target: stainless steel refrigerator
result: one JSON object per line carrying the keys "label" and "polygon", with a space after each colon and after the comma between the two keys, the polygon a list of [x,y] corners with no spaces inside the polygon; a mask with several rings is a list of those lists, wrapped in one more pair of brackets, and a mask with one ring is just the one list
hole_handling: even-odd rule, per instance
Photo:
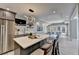
{"label": "stainless steel refrigerator", "polygon": [[13,24],[14,26],[14,22],[12,21],[0,19],[0,54],[7,52],[14,49],[13,34],[14,33],[13,29],[14,30]]}
{"label": "stainless steel refrigerator", "polygon": [[14,43],[13,39],[15,31],[15,17],[16,13],[9,10],[4,9],[0,8],[0,54],[7,52],[14,49]]}
{"label": "stainless steel refrigerator", "polygon": [[0,54],[6,52],[7,48],[7,27],[6,29],[7,25],[6,22],[7,24],[7,20],[4,20],[0,19]]}

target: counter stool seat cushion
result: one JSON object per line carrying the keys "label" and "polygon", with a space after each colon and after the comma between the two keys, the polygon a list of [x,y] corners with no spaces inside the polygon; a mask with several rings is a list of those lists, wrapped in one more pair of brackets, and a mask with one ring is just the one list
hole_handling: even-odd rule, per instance
{"label": "counter stool seat cushion", "polygon": [[53,44],[52,40],[48,40],[47,43],[52,44]]}
{"label": "counter stool seat cushion", "polygon": [[44,55],[44,51],[42,49],[39,49],[35,50],[35,51],[30,54],[32,55]]}
{"label": "counter stool seat cushion", "polygon": [[44,44],[41,48],[44,50],[45,50],[49,49],[52,45],[53,44],[49,44],[48,43]]}
{"label": "counter stool seat cushion", "polygon": [[51,50],[52,46],[52,44],[47,43],[45,44],[40,48],[44,51],[44,55],[47,55],[50,50]]}

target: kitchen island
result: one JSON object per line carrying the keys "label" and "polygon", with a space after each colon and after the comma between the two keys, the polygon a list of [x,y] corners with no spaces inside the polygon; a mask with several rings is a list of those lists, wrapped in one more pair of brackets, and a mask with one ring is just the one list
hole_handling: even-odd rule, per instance
{"label": "kitchen island", "polygon": [[14,40],[19,47],[20,49],[20,54],[23,55],[29,55],[30,54],[35,50],[39,48],[46,42],[46,38],[48,38],[48,35],[44,34],[45,35],[40,35],[36,38],[34,39],[28,38],[28,36],[21,37],[15,38],[14,39]]}

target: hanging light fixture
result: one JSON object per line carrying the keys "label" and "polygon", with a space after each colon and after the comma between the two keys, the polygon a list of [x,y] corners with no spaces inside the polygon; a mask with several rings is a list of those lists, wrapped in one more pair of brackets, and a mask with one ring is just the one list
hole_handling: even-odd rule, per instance
{"label": "hanging light fixture", "polygon": [[[34,17],[30,15],[31,16],[27,16],[27,24],[29,28],[33,27],[35,23],[35,18]],[[34,12],[34,10],[30,9],[27,10],[32,13]]]}
{"label": "hanging light fixture", "polygon": [[30,28],[34,26],[35,22],[35,18],[32,16],[28,16],[27,19],[27,24],[29,28],[30,26]]}
{"label": "hanging light fixture", "polygon": [[35,10],[29,9],[29,11],[33,13],[34,11]]}

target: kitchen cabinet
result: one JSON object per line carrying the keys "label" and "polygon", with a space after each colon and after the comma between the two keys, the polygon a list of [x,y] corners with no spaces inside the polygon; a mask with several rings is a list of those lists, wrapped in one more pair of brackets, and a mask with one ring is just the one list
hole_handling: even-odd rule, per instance
{"label": "kitchen cabinet", "polygon": [[5,19],[11,20],[15,20],[15,14],[17,14],[13,12],[5,9],[0,8],[0,18]]}
{"label": "kitchen cabinet", "polygon": [[4,18],[5,20],[5,12],[2,10],[0,10],[0,18]]}
{"label": "kitchen cabinet", "polygon": [[6,19],[11,20],[15,20],[15,15],[14,14],[9,12],[5,12],[6,16]]}

